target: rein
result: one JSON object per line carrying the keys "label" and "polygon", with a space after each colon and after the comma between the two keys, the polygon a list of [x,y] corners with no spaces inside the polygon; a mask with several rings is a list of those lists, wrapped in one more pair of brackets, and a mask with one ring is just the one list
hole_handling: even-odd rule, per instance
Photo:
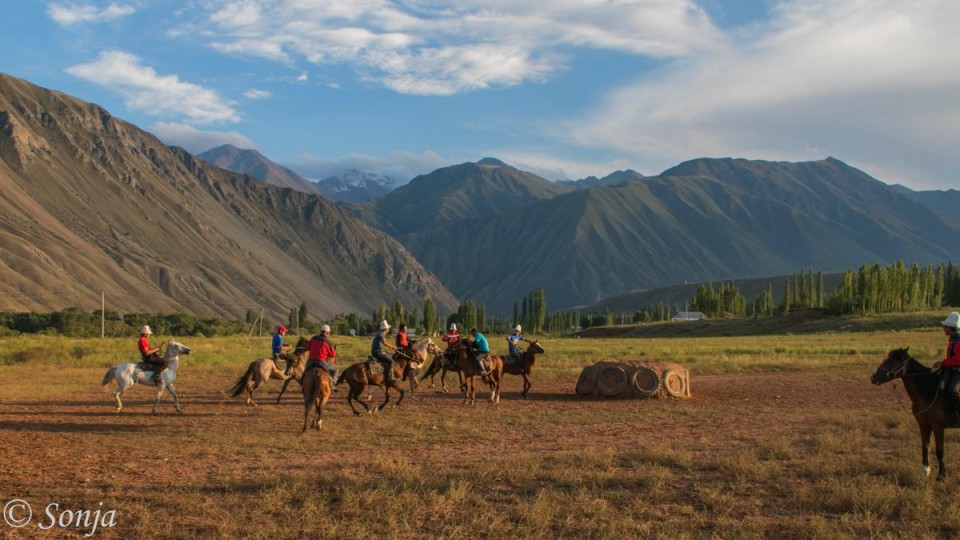
{"label": "rein", "polygon": [[[881,367],[876,368],[896,377],[903,379],[910,377],[914,377],[934,373],[929,371],[922,372],[907,373],[909,361],[913,358],[908,358],[898,370],[891,370]],[[939,383],[936,386],[936,391],[928,406],[919,412],[909,414],[919,415],[924,414],[932,408],[938,399],[941,387]],[[891,388],[904,411],[909,413],[906,408],[900,395],[895,391],[895,387],[891,385]],[[898,374],[902,371],[902,374]]]}

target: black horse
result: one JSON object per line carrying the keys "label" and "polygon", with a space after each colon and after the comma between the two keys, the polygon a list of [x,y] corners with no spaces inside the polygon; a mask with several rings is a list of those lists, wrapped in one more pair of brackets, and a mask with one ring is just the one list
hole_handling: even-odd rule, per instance
{"label": "black horse", "polygon": [[944,428],[960,427],[954,405],[948,397],[948,392],[941,388],[938,372],[925,367],[908,353],[908,347],[891,351],[886,358],[875,370],[870,378],[872,384],[879,385],[895,379],[902,379],[904,387],[912,403],[912,412],[919,426],[922,446],[922,464],[924,474],[929,475],[930,469],[928,458],[930,436],[932,431],[935,438],[938,467],[938,481],[946,478],[946,471],[943,459],[944,455]]}

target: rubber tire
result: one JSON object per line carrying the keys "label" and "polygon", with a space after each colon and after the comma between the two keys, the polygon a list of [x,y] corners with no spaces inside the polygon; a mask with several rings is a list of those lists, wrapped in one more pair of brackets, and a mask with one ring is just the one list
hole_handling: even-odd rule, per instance
{"label": "rubber tire", "polygon": [[663,375],[662,385],[667,393],[670,397],[679,398],[687,397],[688,393],[686,378],[680,373],[675,370],[667,370]]}
{"label": "rubber tire", "polygon": [[576,385],[576,394],[583,396],[587,396],[592,393],[596,385],[599,371],[597,367],[593,366],[589,366],[583,369]]}
{"label": "rubber tire", "polygon": [[[651,396],[657,393],[661,385],[661,379],[653,369],[641,365],[634,374],[631,381],[633,389],[642,396],[647,397]],[[649,380],[640,381],[643,379],[648,379],[652,377],[653,382],[652,386],[648,384],[645,388],[643,382],[649,383]]]}
{"label": "rubber tire", "polygon": [[607,397],[613,397],[621,395],[627,387],[628,383],[628,378],[624,370],[618,366],[607,366],[601,370],[597,382],[601,394]]}

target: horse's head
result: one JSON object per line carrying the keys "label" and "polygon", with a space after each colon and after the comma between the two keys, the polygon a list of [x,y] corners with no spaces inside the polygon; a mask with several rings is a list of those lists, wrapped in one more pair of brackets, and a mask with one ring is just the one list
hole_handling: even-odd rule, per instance
{"label": "horse's head", "polygon": [[535,354],[541,354],[545,353],[544,348],[536,341],[534,341],[529,344],[528,350]]}
{"label": "horse's head", "polygon": [[170,340],[167,344],[167,348],[165,354],[166,358],[172,358],[178,356],[182,354],[187,355],[191,353],[191,349],[187,346],[174,340]]}
{"label": "horse's head", "polygon": [[426,340],[426,350],[429,354],[436,355],[434,356],[441,354],[442,352],[438,346],[428,337]]}
{"label": "horse's head", "polygon": [[298,356],[304,353],[308,349],[309,339],[305,337],[301,336],[298,341],[294,348],[293,354]]}
{"label": "horse's head", "polygon": [[911,358],[908,352],[908,348],[899,348],[891,351],[885,359],[874,371],[869,378],[873,384],[878,385],[906,375]]}

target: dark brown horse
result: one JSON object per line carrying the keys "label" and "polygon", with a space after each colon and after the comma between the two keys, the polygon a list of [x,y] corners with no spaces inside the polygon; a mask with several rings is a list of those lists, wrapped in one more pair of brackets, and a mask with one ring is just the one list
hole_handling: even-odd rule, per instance
{"label": "dark brown horse", "polygon": [[529,389],[533,386],[529,378],[533,371],[536,359],[536,354],[542,354],[546,351],[537,341],[533,341],[524,352],[520,362],[505,363],[503,369],[504,374],[520,375],[523,379],[523,389],[521,393],[522,397],[526,400]]}
{"label": "dark brown horse", "polygon": [[449,370],[457,373],[461,389],[463,389],[463,379],[456,361],[456,358],[452,357],[452,349],[449,356],[445,353],[436,355],[425,373],[419,379],[421,382],[428,377],[430,377],[430,388],[434,388],[434,377],[439,371],[440,375],[441,391],[444,393],[448,392],[445,386],[445,376]]}
{"label": "dark brown horse", "polygon": [[[473,342],[467,339],[462,339],[450,347],[450,352],[454,355],[460,372],[463,377],[463,383],[461,387],[464,393],[464,404],[475,404],[475,379],[479,374],[477,370],[477,364],[474,358],[474,347]],[[484,362],[487,372],[485,378],[491,389],[490,402],[499,403],[500,393],[500,385],[503,373],[503,360],[497,355],[488,355]]]}
{"label": "dark brown horse", "polygon": [[[346,368],[339,376],[336,382],[338,386],[345,380],[350,387],[347,397],[348,403],[356,416],[361,414],[354,406],[352,402],[357,401],[370,413],[382,410],[390,400],[389,392],[391,388],[399,391],[399,397],[394,407],[399,406],[405,394],[400,385],[410,358],[403,354],[394,354],[394,360],[392,384],[386,385],[384,380],[383,366],[378,362],[370,360],[356,363]],[[360,397],[368,385],[378,386],[384,389],[384,402],[372,410]]]}
{"label": "dark brown horse", "polygon": [[891,351],[886,358],[875,370],[870,378],[872,383],[878,385],[898,378],[902,380],[905,389],[912,403],[912,412],[919,426],[921,439],[923,473],[929,476],[930,470],[928,455],[930,434],[934,433],[939,472],[937,477],[939,481],[946,477],[946,471],[943,459],[944,455],[944,428],[957,427],[957,420],[953,405],[945,407],[947,400],[947,391],[941,388],[938,372],[932,371],[910,356],[907,347]]}
{"label": "dark brown horse", "polygon": [[313,428],[319,430],[322,422],[322,413],[323,407],[328,401],[332,393],[331,380],[329,372],[325,369],[317,367],[312,367],[304,372],[301,379],[301,383],[304,401],[304,421],[302,433],[307,431],[308,419],[311,409],[315,409],[315,415],[312,424]]}

